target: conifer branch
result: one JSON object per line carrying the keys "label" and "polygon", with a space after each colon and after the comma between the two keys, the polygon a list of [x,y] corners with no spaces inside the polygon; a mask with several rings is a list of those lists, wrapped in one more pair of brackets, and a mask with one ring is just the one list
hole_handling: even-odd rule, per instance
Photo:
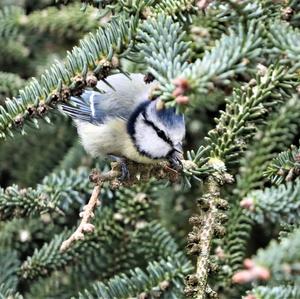
{"label": "conifer branch", "polygon": [[168,100],[170,97],[174,89],[174,84],[172,84],[172,80],[176,79],[187,68],[190,51],[188,47],[189,44],[183,40],[184,36],[182,32],[182,28],[178,22],[173,22],[172,18],[163,14],[159,14],[156,19],[151,19],[151,18],[144,23],[138,32],[142,39],[142,42],[139,46],[144,53],[146,62],[148,66],[148,70],[159,82],[161,84],[160,89],[155,95],[159,95],[161,100]]}
{"label": "conifer branch", "polygon": [[25,47],[23,43],[18,40],[14,40],[8,39],[10,40],[2,39],[0,37],[0,58],[1,56],[0,63],[1,69],[6,69],[10,66],[20,65],[24,65],[28,66],[28,62],[27,60],[29,55],[29,51],[27,47]]}
{"label": "conifer branch", "polygon": [[84,233],[89,233],[93,232],[94,228],[94,225],[90,223],[91,218],[95,217],[94,216],[94,209],[101,204],[99,198],[100,193],[101,189],[101,184],[97,184],[94,188],[90,199],[87,204],[87,205],[84,206],[83,211],[81,215],[82,219],[79,225],[76,230],[68,239],[63,242],[60,248],[60,251],[65,251],[71,246],[74,241],[80,240],[84,238]]}
{"label": "conifer branch", "polygon": [[278,283],[282,284],[286,282],[292,281],[293,278],[299,278],[299,274],[298,269],[300,254],[299,250],[300,236],[300,232],[298,228],[296,230],[286,236],[286,237],[279,241],[274,240],[269,244],[267,248],[259,250],[257,254],[253,259],[254,263],[258,265],[264,267],[270,271],[270,276],[269,283]]}
{"label": "conifer branch", "polygon": [[16,74],[4,72],[0,72],[0,104],[4,103],[4,98],[9,97],[16,96],[18,91],[19,90],[24,86],[26,81]]}
{"label": "conifer branch", "polygon": [[[172,18],[180,20],[184,22],[190,22],[193,14],[197,13],[197,7],[195,4],[196,0],[159,0],[161,1],[153,0],[120,0],[122,1],[114,0],[81,0],[82,6],[82,10],[84,10],[90,5],[98,8],[104,10],[103,15],[111,11],[115,14],[118,13],[127,13],[131,15],[135,14],[140,13],[142,17],[146,18],[151,17],[155,17],[159,14],[164,13],[164,14],[172,16]],[[57,0],[57,2],[64,2],[64,4],[68,4],[69,0]]]}
{"label": "conifer branch", "polygon": [[26,35],[33,33],[42,35],[46,33],[56,38],[65,38],[75,40],[80,37],[89,32],[94,31],[99,28],[100,22],[100,17],[95,10],[91,9],[83,13],[80,9],[80,5],[74,4],[64,9],[59,9],[54,7],[50,7],[43,10],[42,14],[43,22],[41,22],[41,13],[38,11],[32,13],[28,15],[23,14],[23,16],[19,18],[18,23],[14,26],[19,28],[20,32]]}
{"label": "conifer branch", "polygon": [[[66,9],[59,9],[54,7],[50,7],[43,10],[42,17],[39,11],[26,15],[24,10],[22,8],[15,6],[5,6],[0,12],[0,37],[7,39],[12,36],[17,36],[22,34],[27,36],[33,32],[41,35],[47,33],[56,37],[56,38],[65,36],[68,38],[74,39],[83,35],[83,34],[97,29],[100,25],[99,20],[100,18],[94,10],[92,9],[84,13],[80,12],[80,6],[76,4],[75,5],[71,5]],[[43,22],[41,22],[41,18],[43,18]]]}
{"label": "conifer branch", "polygon": [[76,171],[72,170],[68,172],[62,171],[59,173],[50,175],[44,178],[42,184],[37,185],[36,189],[30,188],[25,188],[21,189],[15,185],[6,188],[5,190],[0,188],[0,220],[8,220],[14,217],[24,217],[56,211],[60,213],[68,210],[68,207],[72,201],[82,203],[82,194],[89,192],[90,184],[88,180],[88,172],[85,170]]}
{"label": "conifer branch", "polygon": [[[89,222],[94,216],[94,212],[95,208],[101,204],[99,197],[102,185],[106,181],[111,181],[115,179],[120,175],[120,171],[111,170],[110,172],[103,174],[99,177],[99,175],[97,176],[96,181],[97,182],[93,189],[92,194],[87,204],[83,207],[83,211],[80,214],[81,220],[79,225],[73,234],[66,240],[61,244],[60,251],[62,252],[66,251],[75,241],[84,239],[84,233],[93,233],[95,226]],[[95,178],[91,178],[92,181],[95,181]]]}
{"label": "conifer branch", "polygon": [[[203,217],[199,216],[190,218],[194,225],[192,234],[189,237],[188,251],[197,256],[197,264],[196,273],[192,278],[187,280],[187,294],[198,299],[204,299],[207,285],[207,266],[210,255],[211,245],[212,239],[214,234],[223,235],[225,232],[221,224],[221,219],[225,219],[221,210],[227,207],[227,201],[220,199],[220,189],[222,184],[232,182],[232,177],[226,173],[226,168],[235,163],[246,146],[246,142],[252,137],[255,130],[255,124],[263,118],[266,113],[266,107],[271,107],[277,102],[278,94],[284,94],[293,89],[297,83],[283,68],[275,69],[270,68],[263,73],[257,80],[254,86],[250,84],[246,87],[240,90],[235,91],[233,99],[227,103],[226,109],[217,120],[217,128],[209,132],[207,140],[210,145],[208,164],[216,171],[204,181],[204,195],[199,203],[199,207],[206,210]],[[200,232],[202,227],[206,228],[204,233]],[[283,84],[287,79],[291,82],[288,84]]]}
{"label": "conifer branch", "polygon": [[[98,281],[104,281],[122,273],[127,273],[134,268],[139,267],[144,270],[148,262],[160,259],[167,259],[170,257],[175,257],[179,250],[178,246],[169,232],[156,221],[147,222],[154,217],[153,213],[145,218],[140,218],[135,225],[132,221],[134,217],[133,213],[144,213],[139,202],[144,201],[144,208],[152,210],[153,204],[153,198],[151,193],[151,202],[149,199],[149,193],[145,194],[141,193],[135,196],[135,200],[130,200],[133,190],[126,189],[122,197],[118,190],[118,200],[123,203],[113,217],[121,220],[128,229],[124,229],[124,234],[120,240],[115,240],[108,246],[103,242],[92,251],[91,247],[95,246],[94,242],[90,243],[84,254],[85,258],[77,264],[68,264],[66,269],[52,273],[48,278],[40,278],[31,285],[30,291],[27,297],[31,299],[55,295],[59,297],[62,294],[68,298],[78,296],[78,292],[87,289],[91,292],[89,286],[95,284],[95,278]],[[166,292],[166,297],[170,292],[174,294],[174,288],[171,286]],[[178,297],[182,299],[182,288],[178,289]],[[131,227],[128,226],[128,218],[130,218]],[[146,190],[142,187],[138,187],[139,191]],[[126,214],[122,213],[124,209],[128,210]],[[93,262],[89,262],[92,256]],[[129,206],[128,201],[132,203]],[[102,213],[99,213],[100,218]],[[149,207],[146,208],[147,203]]]}
{"label": "conifer branch", "polygon": [[297,178],[300,174],[300,149],[292,146],[290,150],[285,151],[279,154],[272,161],[265,172],[266,175],[271,179],[272,183],[279,185],[285,181],[288,182],[293,180]]}
{"label": "conifer branch", "polygon": [[196,13],[198,11],[198,7],[196,5],[196,0],[162,0],[157,2],[155,5],[149,7],[148,13],[153,16],[155,16],[162,13],[172,16],[172,18],[180,20],[186,23],[187,22],[191,22],[192,18],[192,15]]}
{"label": "conifer branch", "polygon": [[235,75],[244,73],[251,62],[255,61],[256,57],[260,54],[263,40],[261,36],[263,28],[254,20],[245,26],[240,23],[237,30],[231,30],[228,35],[223,35],[216,45],[211,51],[207,51],[202,59],[198,59],[193,64],[188,64],[188,60],[191,54],[188,50],[189,43],[185,42],[180,25],[164,15],[158,15],[155,21],[151,19],[144,23],[139,32],[143,42],[140,46],[144,52],[146,61],[148,65],[148,69],[161,84],[160,88],[153,93],[160,96],[160,99],[174,106],[176,104],[183,106],[189,103],[189,100],[196,102],[200,94],[207,93],[216,86],[220,86],[228,84]]}
{"label": "conifer branch", "polygon": [[[293,141],[299,130],[300,124],[300,104],[298,96],[294,95],[283,103],[278,103],[278,108],[267,118],[266,123],[260,127],[251,144],[247,150],[245,156],[242,160],[236,187],[233,191],[231,198],[232,205],[229,214],[229,220],[226,227],[227,231],[222,248],[227,258],[226,263],[230,266],[230,270],[221,274],[230,279],[233,273],[240,269],[243,260],[245,256],[245,252],[252,229],[253,225],[255,224],[254,217],[249,217],[249,213],[245,213],[249,208],[250,212],[254,207],[253,198],[248,196],[249,192],[263,187],[267,180],[264,175],[270,160],[279,152],[284,149]],[[259,218],[264,217],[259,213],[259,206],[257,212]],[[286,207],[285,203],[281,202],[282,207]],[[267,201],[261,205],[266,207]],[[272,209],[270,205],[270,214],[272,214]],[[270,198],[270,203],[272,202],[272,198]]]}
{"label": "conifer branch", "polygon": [[6,299],[4,298],[19,299],[24,299],[24,297],[20,294],[19,293],[14,291],[13,289],[9,289],[6,284],[1,284],[0,287],[0,298]]}
{"label": "conifer branch", "polygon": [[[144,259],[147,255],[151,260],[158,255],[162,255],[166,257],[179,249],[174,245],[174,241],[162,228],[158,227],[152,222],[146,225],[139,225],[153,219],[153,201],[150,201],[146,198],[153,193],[157,184],[153,179],[147,183],[129,188],[120,188],[116,193],[115,208],[104,206],[100,211],[95,213],[94,223],[95,228],[93,233],[84,236],[84,239],[74,243],[68,250],[61,252],[60,247],[63,241],[75,231],[69,230],[56,235],[50,242],[34,252],[35,253],[22,264],[20,271],[20,275],[25,279],[31,279],[41,276],[48,276],[52,271],[57,270],[69,265],[75,265],[89,259],[89,257],[100,254],[99,261],[102,266],[104,256],[111,263],[109,268],[117,269],[123,265],[129,264],[136,266],[134,260],[125,262],[129,254],[127,250],[132,251],[137,250],[137,253],[142,255]],[[123,256],[118,257],[120,261],[120,265],[114,265],[116,262],[115,257],[110,261],[107,255],[113,251],[117,256],[120,251],[113,248],[121,242],[128,240],[128,236],[132,236],[132,244],[127,248],[128,244],[126,245],[126,251]],[[108,269],[104,266],[103,270],[107,277],[108,274],[114,274],[113,270]],[[149,246],[142,247],[142,252],[136,244],[149,243]],[[89,268],[94,269],[94,265],[89,265]]]}
{"label": "conifer branch", "polygon": [[291,299],[296,299],[300,297],[300,290],[299,286],[295,285],[282,285],[278,286],[260,286],[256,287],[250,291],[249,291],[247,296],[243,297],[245,299],[249,299],[270,298]]}
{"label": "conifer branch", "polygon": [[95,82],[95,78],[101,79],[106,77],[112,70],[119,67],[118,59],[121,57],[129,57],[129,53],[132,49],[134,45],[134,34],[137,26],[137,22],[133,17],[128,20],[121,16],[112,20],[104,29],[100,29],[94,34],[90,34],[88,38],[81,40],[80,47],[74,47],[72,51],[68,55],[64,64],[57,62],[41,76],[40,80],[33,79],[24,89],[20,91],[20,98],[6,101],[5,108],[0,107],[0,137],[4,138],[8,134],[12,135],[12,129],[18,127],[22,127],[25,119],[29,119],[37,126],[37,118],[45,117],[46,112],[59,103],[63,101],[67,101],[70,95],[77,95],[81,93],[83,88]]}
{"label": "conifer branch", "polygon": [[244,212],[247,216],[252,218],[256,222],[262,224],[268,222],[274,224],[295,224],[299,223],[300,211],[300,204],[299,200],[300,196],[300,181],[296,180],[295,182],[288,182],[286,185],[282,184],[278,186],[264,189],[265,190],[256,190],[251,192],[245,197],[244,201],[248,203],[244,208]]}
{"label": "conifer branch", "polygon": [[[90,177],[91,181],[95,183],[94,189],[90,198],[87,205],[83,207],[83,212],[81,212],[79,216],[83,218],[81,221],[75,232],[66,240],[61,244],[60,251],[62,252],[66,251],[75,241],[84,239],[84,232],[91,233],[94,229],[94,225],[91,224],[90,221],[94,216],[94,211],[96,207],[100,205],[99,197],[101,189],[103,183],[108,182],[114,188],[121,186],[121,185],[130,186],[138,182],[146,181],[154,176],[159,179],[169,176],[170,180],[173,181],[177,179],[179,174],[174,170],[168,167],[165,163],[161,163],[157,165],[149,165],[151,166],[142,165],[141,164],[139,168],[137,163],[129,163],[129,172],[131,177],[123,181],[119,181],[118,178],[122,175],[121,169],[121,165],[118,163],[112,163],[112,168],[109,172],[101,173],[96,170],[91,173]],[[135,179],[138,173],[139,175],[139,180]]]}
{"label": "conifer branch", "polygon": [[[272,240],[266,248],[258,250],[257,254],[251,260],[247,259],[243,262],[247,269],[236,273],[234,277],[234,282],[242,284],[252,282],[258,279],[266,281],[271,285],[288,283],[292,281],[296,281],[299,276],[299,253],[300,231],[298,227],[295,230],[288,234],[279,241]],[[261,272],[251,273],[255,275],[247,275],[247,272],[251,272],[252,266],[257,267],[264,271]]]}
{"label": "conifer branch", "polygon": [[17,25],[16,25],[18,22],[20,18],[24,13],[22,9],[22,8],[15,6],[6,6],[1,10],[0,11],[0,37],[4,39],[9,38],[7,37],[15,36],[19,33],[19,29]]}
{"label": "conifer branch", "polygon": [[[179,252],[173,256],[153,262],[150,262],[147,267],[147,272],[139,268],[130,271],[129,275],[124,275],[116,276],[111,279],[105,284],[101,282],[95,283],[93,287],[97,297],[102,298],[111,299],[116,298],[120,299],[133,298],[144,298],[147,296],[160,296],[166,292],[168,298],[182,298],[180,288],[183,284],[184,275],[187,275],[192,269],[190,262],[184,257],[182,253]],[[86,299],[91,298],[92,294],[88,291],[84,291],[86,293],[80,294],[79,299]]]}
{"label": "conifer branch", "polygon": [[285,64],[292,66],[291,70],[299,68],[299,59],[300,49],[299,51],[300,43],[300,32],[298,28],[293,28],[285,22],[281,22],[277,21],[270,24],[268,33],[268,37],[273,48],[267,51],[274,55],[280,59],[280,63]]}
{"label": "conifer branch", "polygon": [[15,291],[17,286],[18,281],[17,276],[17,271],[19,267],[20,263],[16,251],[7,250],[3,250],[1,247],[0,252],[0,260],[1,264],[0,275],[0,286],[4,285],[9,289]]}
{"label": "conifer branch", "polygon": [[205,299],[208,289],[207,282],[209,267],[211,245],[214,235],[222,236],[225,232],[219,219],[225,214],[220,213],[219,208],[226,209],[227,202],[220,198],[220,177],[219,179],[211,175],[205,182],[205,193],[198,203],[204,212],[203,218],[197,215],[190,218],[190,222],[194,225],[193,230],[188,236],[188,253],[193,254],[197,256],[196,269],[196,273],[187,277],[187,286],[185,290],[186,295],[199,299]]}

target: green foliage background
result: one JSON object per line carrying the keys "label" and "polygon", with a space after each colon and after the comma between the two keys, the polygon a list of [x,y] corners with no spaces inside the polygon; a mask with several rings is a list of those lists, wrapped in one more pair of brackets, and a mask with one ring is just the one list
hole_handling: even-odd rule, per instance
{"label": "green foliage background", "polygon": [[[85,298],[119,299],[124,298],[215,298],[216,294],[225,299],[300,298],[299,272],[300,254],[299,216],[300,212],[300,153],[299,147],[300,109],[300,4],[295,0],[276,1],[266,0],[245,1],[139,0],[55,1],[0,0],[0,298],[40,298],[44,299]],[[167,105],[174,106],[186,115],[187,134],[184,146],[186,159],[193,162],[194,168],[184,168],[180,184],[154,180],[128,188],[112,190],[107,187],[102,190],[103,207],[97,210],[94,220],[96,230],[62,254],[59,250],[60,245],[76,228],[79,213],[89,197],[93,187],[89,180],[89,173],[94,166],[104,171],[110,168],[106,161],[94,160],[84,152],[71,121],[59,111],[58,104],[81,92],[83,88],[91,88],[88,78],[95,75],[99,81],[116,72],[149,72],[160,82],[160,88],[153,93]],[[234,275],[243,269],[243,261],[248,257],[270,272],[268,281],[253,280],[243,284],[234,283]],[[181,105],[173,92],[177,78],[187,79],[189,88],[181,95],[188,98],[188,106]],[[208,255],[200,253],[204,245],[203,231],[210,231]],[[215,195],[209,190],[212,181],[220,195]]]}

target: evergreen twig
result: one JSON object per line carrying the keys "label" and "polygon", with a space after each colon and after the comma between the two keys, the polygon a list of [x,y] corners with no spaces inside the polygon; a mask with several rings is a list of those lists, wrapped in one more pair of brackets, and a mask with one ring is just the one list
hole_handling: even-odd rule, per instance
{"label": "evergreen twig", "polygon": [[[204,299],[206,293],[208,269],[207,265],[209,260],[212,240],[214,234],[222,236],[225,232],[221,224],[224,217],[221,210],[227,207],[227,201],[220,198],[220,191],[222,184],[232,182],[232,177],[226,173],[226,167],[235,163],[246,146],[246,142],[252,137],[255,130],[255,124],[265,116],[266,112],[266,106],[271,106],[276,103],[277,95],[291,90],[298,83],[292,79],[289,84],[282,84],[287,78],[291,79],[290,75],[282,68],[275,69],[271,68],[264,72],[254,85],[249,84],[246,88],[236,91],[233,100],[227,104],[226,109],[217,120],[217,127],[208,133],[208,140],[210,143],[210,157],[208,164],[216,171],[204,181],[204,187],[205,193],[200,202],[198,202],[200,209],[205,211],[203,217],[199,216],[190,218],[194,225],[193,230],[188,239],[189,243],[188,246],[190,254],[195,254],[197,258],[196,274],[192,276],[192,279],[187,279],[187,294],[198,299]],[[205,230],[201,229],[205,226]]]}

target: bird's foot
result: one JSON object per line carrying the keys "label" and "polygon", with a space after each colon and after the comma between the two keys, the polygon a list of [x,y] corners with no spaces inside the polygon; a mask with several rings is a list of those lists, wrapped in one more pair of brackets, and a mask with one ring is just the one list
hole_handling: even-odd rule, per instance
{"label": "bird's foot", "polygon": [[180,159],[172,157],[173,158],[169,158],[168,160],[172,169],[176,170],[178,172],[182,171],[183,167],[183,165]]}
{"label": "bird's foot", "polygon": [[127,179],[129,179],[130,176],[128,168],[126,163],[125,160],[120,160],[122,161],[118,161],[120,162],[121,170],[121,177],[120,175],[119,180],[123,181]]}
{"label": "bird's foot", "polygon": [[122,175],[118,178],[121,182],[122,181],[129,179],[130,176],[126,161],[126,159],[122,157],[118,157],[113,155],[109,155],[112,160],[118,162],[120,166],[121,174]]}

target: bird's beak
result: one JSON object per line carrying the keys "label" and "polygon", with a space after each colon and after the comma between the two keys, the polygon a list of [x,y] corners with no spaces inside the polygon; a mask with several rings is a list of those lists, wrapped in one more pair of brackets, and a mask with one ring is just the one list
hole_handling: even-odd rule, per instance
{"label": "bird's beak", "polygon": [[168,158],[169,161],[173,169],[177,170],[178,171],[182,170],[182,164],[181,160],[183,160],[183,152],[182,145],[183,144],[179,143],[173,148],[173,150]]}

